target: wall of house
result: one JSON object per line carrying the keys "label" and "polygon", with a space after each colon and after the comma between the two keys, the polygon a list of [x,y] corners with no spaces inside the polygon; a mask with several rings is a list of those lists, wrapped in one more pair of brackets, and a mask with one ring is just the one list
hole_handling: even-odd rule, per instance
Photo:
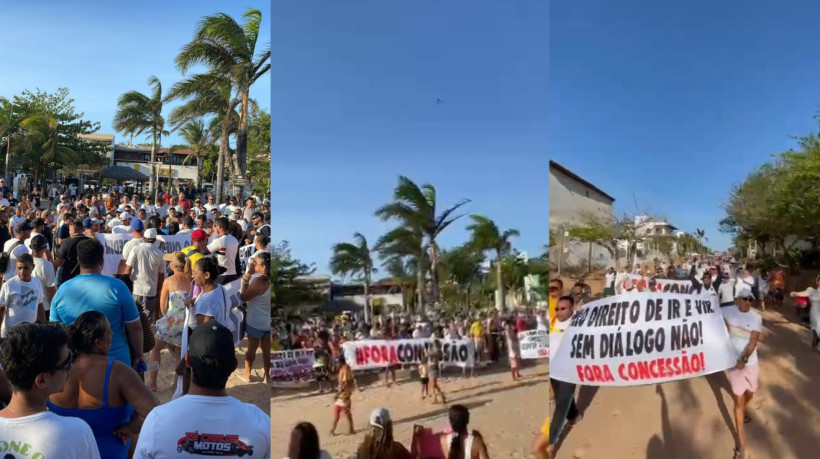
{"label": "wall of house", "polygon": [[[376,294],[370,295],[371,305],[376,306],[376,305],[387,306],[394,306],[404,308],[404,296],[400,293],[393,293],[391,294]],[[352,301],[362,306],[365,306],[365,295],[352,295],[350,296],[334,296],[334,299],[339,300],[345,300]]]}
{"label": "wall of house", "polygon": [[[611,219],[613,215],[613,202],[602,194],[550,167],[549,186],[549,208],[550,228],[556,230],[563,226],[582,225],[585,221],[585,217],[589,215],[599,219]],[[567,238],[563,241],[564,255],[564,264],[575,265],[589,257],[589,244],[574,243]],[[603,247],[593,244],[592,251],[592,259],[595,264],[606,265],[612,262],[609,252]],[[561,249],[562,232],[557,230],[558,240],[556,245],[550,249],[550,260],[557,260]]]}
{"label": "wall of house", "polygon": [[[162,165],[160,168],[160,176],[164,178],[168,178],[168,169],[171,168],[172,175],[172,179],[189,180],[195,180],[197,177],[197,166]],[[151,166],[147,164],[142,163],[126,162],[117,160],[115,165],[132,168],[150,177],[150,172]]]}

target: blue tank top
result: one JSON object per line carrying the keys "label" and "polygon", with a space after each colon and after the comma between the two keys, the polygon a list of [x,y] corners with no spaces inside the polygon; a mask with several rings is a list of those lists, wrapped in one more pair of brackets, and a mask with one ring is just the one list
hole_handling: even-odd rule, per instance
{"label": "blue tank top", "polygon": [[119,407],[109,407],[107,399],[110,375],[115,359],[110,358],[108,362],[103,389],[103,406],[96,409],[70,409],[57,406],[46,400],[49,410],[60,416],[80,418],[90,426],[94,435],[100,454],[101,458],[126,459],[130,445],[131,439],[124,446],[117,436],[113,434],[114,430],[122,424],[129,422],[134,410],[129,403]]}

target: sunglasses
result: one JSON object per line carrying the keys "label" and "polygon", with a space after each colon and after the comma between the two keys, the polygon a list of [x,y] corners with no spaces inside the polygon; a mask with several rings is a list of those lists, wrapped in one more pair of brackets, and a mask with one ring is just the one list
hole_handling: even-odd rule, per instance
{"label": "sunglasses", "polygon": [[72,365],[73,359],[73,354],[71,350],[69,348],[68,355],[66,361],[61,364],[59,364],[53,368],[51,372],[53,373],[58,371],[63,370],[69,371]]}
{"label": "sunglasses", "polygon": [[560,289],[557,287],[549,287],[549,291],[557,291]]}
{"label": "sunglasses", "polygon": [[740,298],[745,301],[752,302],[755,300],[754,297],[747,297],[743,298]]}

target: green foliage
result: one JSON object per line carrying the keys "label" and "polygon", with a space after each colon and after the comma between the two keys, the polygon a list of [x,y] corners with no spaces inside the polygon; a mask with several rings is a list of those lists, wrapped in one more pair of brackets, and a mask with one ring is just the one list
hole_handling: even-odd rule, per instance
{"label": "green foliage", "polygon": [[76,152],[67,147],[60,144],[59,139],[58,123],[56,119],[39,114],[28,116],[20,125],[25,135],[15,148],[17,154],[21,155],[28,170],[33,170],[35,174],[35,181],[48,170],[54,170],[63,166],[73,168],[77,157]]}
{"label": "green foliage", "polygon": [[[75,101],[70,97],[68,88],[59,88],[54,94],[38,89],[34,91],[24,90],[20,95],[16,95],[10,100],[0,101],[2,107],[0,121],[0,138],[9,132],[13,135],[24,135],[21,126],[22,121],[35,115],[56,121],[57,145],[73,152],[73,155],[54,154],[55,160],[48,169],[48,174],[43,168],[39,171],[42,176],[49,176],[58,169],[68,168],[68,172],[79,164],[87,164],[94,167],[106,164],[106,155],[110,150],[110,145],[96,142],[86,142],[77,135],[97,133],[101,123],[85,120],[83,112],[76,112]],[[25,167],[39,167],[26,162]],[[21,155],[26,154],[23,150],[15,150]],[[62,161],[70,158],[72,161]]]}
{"label": "green foliage", "polygon": [[307,265],[292,257],[288,241],[284,241],[272,247],[272,307],[293,307],[323,303],[324,295],[311,283],[300,280],[299,278],[312,275],[315,271],[315,267]]}
{"label": "green foliage", "polygon": [[330,267],[333,274],[348,276],[357,276],[359,280],[364,282],[369,285],[372,274],[376,272],[366,238],[361,233],[356,233],[352,236],[356,244],[348,243],[338,243],[333,246],[333,255],[330,261]]}

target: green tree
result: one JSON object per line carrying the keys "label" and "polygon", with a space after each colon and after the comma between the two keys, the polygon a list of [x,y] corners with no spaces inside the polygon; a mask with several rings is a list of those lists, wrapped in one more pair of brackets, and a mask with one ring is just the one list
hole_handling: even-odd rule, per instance
{"label": "green tree", "polygon": [[12,139],[20,134],[21,130],[20,125],[22,118],[17,107],[10,101],[4,97],[0,97],[0,142],[0,146],[5,145],[5,171],[4,176],[7,183],[11,183],[10,169],[10,165],[12,145]]}
{"label": "green tree", "polygon": [[[107,154],[111,153],[111,146],[105,143],[93,142],[87,142],[80,138],[79,135],[96,133],[100,128],[100,122],[85,121],[83,112],[76,112],[75,101],[70,97],[68,88],[58,88],[55,93],[50,93],[37,89],[33,91],[25,90],[13,97],[12,105],[18,110],[19,119],[25,119],[33,115],[40,115],[57,120],[58,141],[59,145],[67,147],[76,153],[74,164],[87,164],[93,166],[97,166],[105,163]],[[56,169],[50,172],[57,173]]]}
{"label": "green tree", "polygon": [[438,213],[437,207],[436,189],[430,184],[425,184],[420,187],[406,176],[399,176],[399,182],[394,190],[392,202],[377,209],[375,215],[384,221],[395,220],[403,226],[420,233],[425,237],[428,246],[431,265],[430,273],[431,293],[434,302],[439,300],[437,269],[439,257],[438,236],[462,215],[454,216],[455,211],[470,202],[466,198]]}
{"label": "green tree", "polygon": [[469,244],[467,244],[448,250],[443,250],[440,264],[442,280],[446,283],[448,282],[455,286],[458,299],[445,300],[445,303],[452,303],[454,300],[460,303],[462,299],[468,310],[472,309],[473,301],[474,287],[480,284],[485,279],[481,269],[481,265],[485,258],[482,252],[477,250]]}
{"label": "green tree", "polygon": [[[233,110],[233,105],[237,100],[240,105],[236,143],[235,170],[236,175],[244,176],[247,165],[248,117],[250,88],[259,78],[270,70],[270,45],[257,54],[256,50],[259,30],[263,14],[257,9],[249,8],[243,15],[246,23],[239,25],[235,19],[224,13],[204,17],[196,26],[193,40],[185,45],[175,59],[176,67],[184,74],[195,65],[202,64],[209,68],[209,73],[229,78],[232,86],[232,101],[226,108],[226,114]],[[227,152],[227,145],[222,146],[218,167],[219,180],[216,194],[221,198],[221,184],[223,162]]]}
{"label": "green tree", "polygon": [[[192,153],[186,156],[183,161],[184,165],[193,158],[196,162],[197,166],[196,189],[201,188],[202,166],[202,161],[204,157],[207,146],[211,144],[211,140],[208,132],[202,119],[196,119],[187,122],[180,130],[180,136],[184,139]],[[169,154],[173,153],[179,150],[180,146],[174,146],[169,149]]]}
{"label": "green tree", "polygon": [[430,266],[429,259],[423,243],[424,237],[420,230],[402,226],[393,229],[378,239],[375,247],[384,263],[394,263],[398,262],[410,268],[416,277],[415,285],[417,294],[416,299],[417,312],[423,314],[425,310],[424,294],[425,286],[425,274]]}
{"label": "green tree", "polygon": [[73,168],[77,157],[77,153],[65,146],[59,144],[58,124],[56,119],[37,114],[29,117],[22,121],[21,126],[25,135],[16,147],[17,152],[23,157],[35,173],[34,177],[35,183],[46,170],[55,170],[65,167]]}
{"label": "green tree", "polygon": [[330,269],[333,274],[345,276],[357,276],[364,285],[365,306],[364,310],[365,314],[365,321],[369,323],[371,316],[369,290],[371,282],[372,276],[377,270],[374,266],[371,251],[364,236],[358,232],[353,234],[354,243],[341,243],[335,244],[332,248],[333,254],[330,261]]}
{"label": "green tree", "polygon": [[156,145],[161,142],[161,136],[168,133],[165,129],[165,120],[162,115],[163,102],[161,81],[155,76],[151,76],[148,80],[148,84],[151,88],[151,95],[148,96],[137,91],[130,91],[121,95],[117,103],[118,107],[113,123],[114,129],[127,135],[141,135],[147,132],[151,137],[151,159],[152,165],[150,170],[149,189],[149,195],[155,195],[157,183],[155,164],[156,160]]}
{"label": "green tree", "polygon": [[295,307],[307,304],[313,304],[323,301],[323,294],[310,283],[303,280],[308,276],[312,275],[315,271],[315,267],[303,263],[299,260],[292,257],[291,251],[287,241],[283,241],[278,244],[273,244],[271,253],[272,265],[272,278],[271,303],[272,311],[278,307]]}
{"label": "green tree", "polygon": [[480,251],[493,251],[496,256],[496,284],[498,288],[496,307],[499,311],[505,311],[504,285],[500,260],[511,251],[511,244],[510,239],[520,235],[519,231],[515,229],[508,229],[502,232],[496,223],[492,220],[484,216],[478,215],[471,215],[472,223],[466,227],[471,233],[471,245],[476,249]]}

